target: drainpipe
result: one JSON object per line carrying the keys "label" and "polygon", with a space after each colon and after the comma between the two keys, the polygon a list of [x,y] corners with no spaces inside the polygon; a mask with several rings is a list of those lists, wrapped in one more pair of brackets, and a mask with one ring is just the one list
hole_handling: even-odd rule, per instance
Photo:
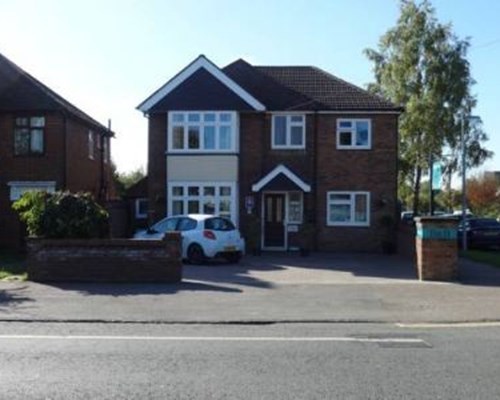
{"label": "drainpipe", "polygon": [[[101,132],[100,137],[100,177],[99,198],[102,203],[106,200],[106,196],[107,188],[105,176],[105,164],[104,160],[105,154],[105,149],[104,144],[105,146],[106,137],[105,133]],[[108,119],[108,131],[111,132],[111,119]]]}
{"label": "drainpipe", "polygon": [[313,221],[316,227],[316,233],[313,239],[313,249],[316,250],[318,242],[318,234],[317,236],[318,229],[317,225],[316,225],[318,221],[316,213],[317,213],[318,185],[318,173],[319,163],[318,158],[319,146],[319,142],[318,138],[319,134],[318,113],[316,109],[314,112],[314,133],[313,137],[314,141],[313,162],[313,180],[311,183],[311,201],[314,206],[314,214]]}
{"label": "drainpipe", "polygon": [[68,158],[67,155],[68,149],[67,142],[68,144],[67,136],[68,134],[67,117],[66,113],[62,112],[63,122],[63,145],[64,149],[63,154],[63,170],[61,186],[62,184],[62,190],[67,190],[67,185],[68,167],[67,162]]}

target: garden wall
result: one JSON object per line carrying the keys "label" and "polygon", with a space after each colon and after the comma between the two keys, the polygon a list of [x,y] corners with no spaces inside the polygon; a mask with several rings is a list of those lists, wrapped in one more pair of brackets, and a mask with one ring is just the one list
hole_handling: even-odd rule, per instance
{"label": "garden wall", "polygon": [[168,283],[178,282],[182,279],[181,238],[179,233],[167,233],[163,240],[98,239],[28,239],[28,279],[33,281],[46,282],[143,282]]}

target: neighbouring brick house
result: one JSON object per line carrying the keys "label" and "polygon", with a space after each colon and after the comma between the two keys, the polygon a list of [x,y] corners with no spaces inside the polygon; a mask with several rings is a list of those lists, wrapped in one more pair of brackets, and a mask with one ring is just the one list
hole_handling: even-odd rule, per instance
{"label": "neighbouring brick house", "polygon": [[139,229],[144,229],[148,227],[148,178],[144,177],[127,189],[123,197],[126,202],[127,206],[130,233],[128,232],[129,236]]}
{"label": "neighbouring brick house", "polygon": [[111,131],[84,113],[0,54],[0,244],[0,248],[20,249],[26,233],[16,214],[11,208],[12,203],[28,190],[42,190],[49,191],[62,190],[91,192],[102,204],[107,200],[111,192],[110,139],[113,135]]}
{"label": "neighbouring brick house", "polygon": [[304,223],[312,224],[314,245],[317,250],[352,251],[380,251],[381,239],[388,229],[381,221],[396,217],[397,189],[398,118],[403,109],[318,68],[306,66],[254,66],[240,59],[221,69],[201,55],[137,107],[149,118],[148,188],[150,221],[155,221],[165,216],[186,213],[214,213],[228,216],[247,233],[251,220],[259,220],[261,232],[261,248],[266,250],[287,250],[298,246],[297,235]]}

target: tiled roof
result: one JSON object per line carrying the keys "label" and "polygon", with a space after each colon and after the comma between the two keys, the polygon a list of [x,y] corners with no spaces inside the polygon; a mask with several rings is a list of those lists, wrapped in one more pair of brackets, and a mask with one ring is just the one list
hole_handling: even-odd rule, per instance
{"label": "tiled roof", "polygon": [[67,101],[45,85],[23,70],[0,53],[0,111],[64,111],[102,131],[108,131],[108,128],[101,124]]}
{"label": "tiled roof", "polygon": [[264,103],[269,110],[294,110],[369,111],[401,111],[401,108],[382,98],[330,74],[318,68],[309,66],[253,66],[245,61],[240,59],[225,67],[223,71],[251,94]]}

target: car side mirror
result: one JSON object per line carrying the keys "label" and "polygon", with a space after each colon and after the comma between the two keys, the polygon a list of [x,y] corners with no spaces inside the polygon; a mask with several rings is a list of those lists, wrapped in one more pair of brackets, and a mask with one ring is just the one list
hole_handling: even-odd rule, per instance
{"label": "car side mirror", "polygon": [[146,231],[147,234],[154,234],[159,233],[156,230],[150,227],[148,227]]}

